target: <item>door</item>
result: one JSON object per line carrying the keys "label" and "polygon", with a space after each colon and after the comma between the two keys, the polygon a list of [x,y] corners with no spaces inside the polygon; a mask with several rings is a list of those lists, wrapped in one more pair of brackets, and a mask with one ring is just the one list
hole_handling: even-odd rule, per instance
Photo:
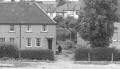
{"label": "door", "polygon": [[49,38],[48,41],[48,49],[51,49],[52,51],[52,38]]}

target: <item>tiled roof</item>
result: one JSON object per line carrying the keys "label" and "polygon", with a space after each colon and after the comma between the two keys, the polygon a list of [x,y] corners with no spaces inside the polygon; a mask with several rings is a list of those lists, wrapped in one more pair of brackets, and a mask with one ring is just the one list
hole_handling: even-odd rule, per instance
{"label": "tiled roof", "polygon": [[67,10],[80,10],[80,7],[79,2],[69,2],[65,4],[64,5],[57,8],[56,11],[57,12],[61,12]]}
{"label": "tiled roof", "polygon": [[56,7],[57,3],[51,4],[45,4],[38,2],[41,7],[47,12],[62,12],[66,10],[79,10],[80,8],[80,3],[78,2],[68,2],[65,4],[59,7]]}
{"label": "tiled roof", "polygon": [[49,12],[54,12],[56,9],[56,4],[55,3],[53,4],[47,4],[39,2],[38,3],[44,11]]}
{"label": "tiled roof", "polygon": [[22,23],[25,24],[23,23],[38,24],[55,24],[55,22],[45,13],[37,3],[29,2],[19,2],[15,3],[16,2],[12,3],[0,3],[0,23],[5,23],[3,24],[8,23],[14,23],[19,24],[17,23]]}

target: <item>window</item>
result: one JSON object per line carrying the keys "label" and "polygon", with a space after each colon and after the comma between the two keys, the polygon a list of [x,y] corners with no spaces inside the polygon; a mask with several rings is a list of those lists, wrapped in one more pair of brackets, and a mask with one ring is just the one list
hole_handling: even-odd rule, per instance
{"label": "window", "polygon": [[42,32],[47,32],[47,25],[42,25]]}
{"label": "window", "polygon": [[36,38],[36,46],[40,46],[40,38]]}
{"label": "window", "polygon": [[31,46],[31,38],[27,38],[27,46]]}
{"label": "window", "polygon": [[10,25],[10,32],[14,32],[14,25]]}
{"label": "window", "polygon": [[5,38],[0,38],[0,42],[5,42]]}
{"label": "window", "polygon": [[10,38],[10,43],[14,43],[14,38]]}
{"label": "window", "polygon": [[32,28],[31,25],[27,25],[27,31],[25,32],[32,32]]}

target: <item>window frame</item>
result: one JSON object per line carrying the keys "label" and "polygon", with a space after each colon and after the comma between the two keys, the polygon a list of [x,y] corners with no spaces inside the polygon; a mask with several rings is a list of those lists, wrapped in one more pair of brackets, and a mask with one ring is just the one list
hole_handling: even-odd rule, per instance
{"label": "window frame", "polygon": [[30,25],[26,25],[26,32],[32,32],[32,26]]}
{"label": "window frame", "polygon": [[[15,38],[11,37],[9,41],[11,42],[9,43],[15,43]],[[13,41],[10,40],[13,39]]]}
{"label": "window frame", "polygon": [[[44,32],[48,32],[48,25],[42,25],[41,29],[43,33]],[[46,31],[45,29],[46,26]]]}
{"label": "window frame", "polygon": [[5,38],[0,38],[0,43],[4,43],[5,42]]}
{"label": "window frame", "polygon": [[15,25],[11,24],[13,25],[10,25],[10,27],[9,30],[10,28],[9,32],[15,32]]}
{"label": "window frame", "polygon": [[[26,38],[26,47],[32,47],[32,39],[33,38],[28,38],[30,37]],[[30,39],[30,46],[29,46],[28,42],[29,44],[29,39]]]}
{"label": "window frame", "polygon": [[[38,47],[41,47],[41,38],[36,38],[35,41],[35,46]],[[39,39],[39,46],[38,46],[38,42],[37,39]]]}

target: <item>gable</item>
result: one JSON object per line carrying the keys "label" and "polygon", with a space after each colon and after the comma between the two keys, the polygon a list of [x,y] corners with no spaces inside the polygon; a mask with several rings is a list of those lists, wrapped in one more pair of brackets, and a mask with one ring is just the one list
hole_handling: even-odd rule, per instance
{"label": "gable", "polygon": [[16,2],[12,3],[0,3],[0,23],[24,23],[22,24],[26,23],[37,24],[35,23],[42,24],[55,24],[55,22],[43,11],[45,10],[42,10],[40,6],[36,3],[32,2],[20,2],[14,3]]}

